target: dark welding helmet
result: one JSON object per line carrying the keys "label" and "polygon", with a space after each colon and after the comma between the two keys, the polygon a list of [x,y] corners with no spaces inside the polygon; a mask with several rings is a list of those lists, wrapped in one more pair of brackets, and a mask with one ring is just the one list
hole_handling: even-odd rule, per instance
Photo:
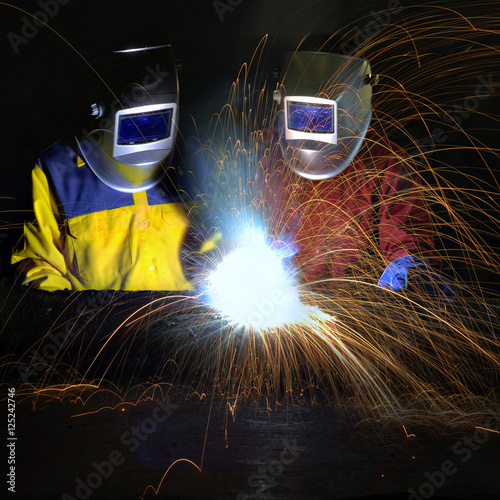
{"label": "dark welding helmet", "polygon": [[178,79],[173,51],[169,45],[133,47],[115,51],[109,54],[110,91],[90,107],[93,118],[93,131],[77,139],[78,153],[98,178],[109,187],[119,191],[132,193],[149,189],[158,183],[165,171],[162,163],[168,163],[172,157],[177,133],[178,113]]}
{"label": "dark welding helmet", "polygon": [[369,126],[372,114],[371,109],[372,86],[376,79],[372,77],[370,65],[367,60],[343,55],[323,52],[299,51],[289,54],[283,67],[285,74],[279,89],[274,92],[274,98],[279,104],[278,124],[280,136],[280,145],[284,159],[289,167],[296,173],[308,179],[319,180],[332,177],[343,171],[351,162],[361,147]]}

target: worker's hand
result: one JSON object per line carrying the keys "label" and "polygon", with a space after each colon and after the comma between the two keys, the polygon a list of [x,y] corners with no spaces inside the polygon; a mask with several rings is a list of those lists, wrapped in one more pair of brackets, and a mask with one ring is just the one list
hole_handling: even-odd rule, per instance
{"label": "worker's hand", "polygon": [[427,263],[424,259],[420,259],[414,256],[405,256],[391,262],[386,268],[379,280],[378,285],[380,287],[388,287],[395,291],[401,291],[408,288],[408,268],[417,267],[427,265]]}
{"label": "worker's hand", "polygon": [[276,241],[271,244],[271,248],[281,260],[286,260],[291,259],[294,255],[300,251],[300,244],[294,241],[289,238],[284,240],[280,240]]}
{"label": "worker's hand", "polygon": [[378,287],[390,287],[393,291],[412,290],[417,292],[424,291],[426,292],[430,300],[434,299],[439,301],[440,306],[450,307],[453,301],[454,295],[449,284],[434,270],[427,259],[415,256],[404,256],[390,263],[384,271],[378,283]]}
{"label": "worker's hand", "polygon": [[212,232],[212,234],[204,240],[200,246],[199,253],[202,254],[206,254],[217,249],[221,244],[223,236],[221,231],[216,229]]}

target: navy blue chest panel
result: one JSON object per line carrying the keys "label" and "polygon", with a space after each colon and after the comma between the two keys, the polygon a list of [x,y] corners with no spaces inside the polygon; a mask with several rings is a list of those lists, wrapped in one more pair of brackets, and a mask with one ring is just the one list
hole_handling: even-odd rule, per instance
{"label": "navy blue chest panel", "polygon": [[[78,167],[76,163],[76,152],[67,144],[59,142],[43,151],[40,157],[39,166],[47,176],[59,199],[60,205],[66,219],[97,212],[134,205],[133,194],[117,191],[109,187],[99,180],[87,165]],[[147,191],[149,205],[172,203],[172,199],[160,187],[156,186]]]}

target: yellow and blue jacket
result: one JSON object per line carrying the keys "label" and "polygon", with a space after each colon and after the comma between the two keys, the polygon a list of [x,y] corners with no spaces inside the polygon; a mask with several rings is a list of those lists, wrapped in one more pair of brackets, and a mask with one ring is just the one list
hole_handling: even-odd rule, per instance
{"label": "yellow and blue jacket", "polygon": [[101,182],[69,146],[63,143],[57,143],[43,152],[32,173],[35,223],[27,222],[24,226],[24,248],[13,253],[11,263],[18,265],[25,283],[49,291],[68,289],[73,290],[104,289],[127,290],[193,290],[183,271],[179,254],[188,228],[188,221],[182,204],[174,202],[159,186],[139,193],[124,193],[113,190]]}

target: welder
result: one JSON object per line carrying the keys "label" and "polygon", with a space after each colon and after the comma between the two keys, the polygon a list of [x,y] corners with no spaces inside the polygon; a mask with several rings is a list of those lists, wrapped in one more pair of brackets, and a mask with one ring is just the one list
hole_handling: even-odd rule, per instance
{"label": "welder", "polygon": [[32,174],[35,221],[24,223],[24,248],[13,253],[12,263],[17,265],[24,284],[49,291],[97,289],[134,290],[191,290],[192,285],[185,275],[180,258],[182,245],[188,229],[188,222],[183,204],[176,198],[175,190],[168,192],[165,174],[172,159],[178,126],[178,77],[172,48],[168,45],[129,45],[107,53],[108,76],[120,83],[113,86],[115,93],[105,88],[88,107],[91,132],[85,130],[75,135],[73,143],[57,142],[42,152]]}
{"label": "welder", "polygon": [[359,279],[368,267],[380,269],[375,284],[400,292],[415,284],[449,301],[454,295],[440,274],[441,260],[436,252],[430,210],[422,194],[422,180],[411,159],[402,148],[369,128],[372,115],[372,89],[380,78],[373,74],[368,60],[336,51],[300,48],[286,56],[274,95],[278,110],[275,126],[262,140],[270,152],[264,162],[264,202],[272,214],[269,220],[279,221],[281,226],[275,229],[280,238],[295,245],[294,263],[302,282],[327,287],[337,287],[347,279]]}

